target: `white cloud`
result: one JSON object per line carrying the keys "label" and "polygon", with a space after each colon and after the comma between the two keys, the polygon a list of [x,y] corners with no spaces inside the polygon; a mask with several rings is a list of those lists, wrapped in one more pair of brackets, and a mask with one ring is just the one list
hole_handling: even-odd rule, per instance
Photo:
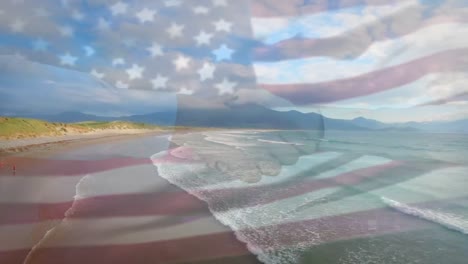
{"label": "white cloud", "polygon": [[403,1],[403,3],[378,6],[374,6],[356,7],[325,12],[304,16],[297,18],[286,17],[282,18],[253,18],[252,21],[253,30],[255,37],[263,40],[268,43],[273,43],[293,36],[298,33],[308,37],[313,37],[322,38],[335,36],[357,27],[370,23],[378,21],[384,17],[398,12],[406,8],[413,6],[418,6],[418,1]]}
{"label": "white cloud", "polygon": [[[375,43],[369,47],[367,51],[357,58],[353,60],[340,60],[332,58],[322,57],[317,57],[273,63],[257,63],[254,67],[260,82],[265,83],[301,83],[303,82],[312,83],[329,81],[344,78],[348,78],[384,68],[397,65],[426,56],[451,49],[464,48],[468,47],[468,38],[460,37],[468,35],[468,24],[447,23],[445,24],[439,24],[424,28],[414,33],[398,39],[383,41]],[[279,74],[273,74],[269,72],[281,73]]]}

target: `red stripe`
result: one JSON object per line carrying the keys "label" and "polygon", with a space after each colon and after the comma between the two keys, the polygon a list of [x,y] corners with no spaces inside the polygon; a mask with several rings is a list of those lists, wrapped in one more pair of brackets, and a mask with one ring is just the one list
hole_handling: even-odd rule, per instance
{"label": "red stripe", "polygon": [[185,214],[204,209],[207,210],[206,204],[193,196],[181,191],[176,192],[163,192],[151,194],[140,194],[118,195],[101,196],[77,200],[74,204],[71,202],[48,204],[0,204],[0,210],[2,214],[0,217],[0,225],[11,224],[19,224],[59,219],[64,218],[65,212],[73,205],[73,209],[66,217],[79,218],[111,217],[132,216],[163,215],[172,215]]}
{"label": "red stripe", "polygon": [[[453,22],[465,23],[468,22],[468,18],[466,14],[458,15],[454,9],[454,15],[448,16],[444,13],[434,16],[427,20],[413,22],[409,22],[404,25],[391,26],[385,25],[379,20],[373,24],[367,24],[337,36],[327,38],[315,39],[311,39],[297,38],[284,40],[272,45],[266,45],[255,48],[254,53],[254,61],[278,61],[294,59],[299,59],[316,56],[327,56],[342,59],[356,58],[368,49],[372,44],[376,42],[405,36],[423,28],[438,24]],[[405,10],[389,18],[396,23],[401,23],[401,20],[407,20],[412,21],[410,17],[418,17],[422,15],[422,11]],[[390,34],[388,28],[394,28]]]}
{"label": "red stripe", "polygon": [[[181,191],[171,191],[158,193],[140,194],[112,195],[87,198],[77,200],[73,205],[73,210],[66,216],[75,218],[112,217],[127,216],[170,215],[185,214],[200,210],[207,210],[206,204],[188,193]],[[306,182],[299,182],[283,187],[274,188],[270,186],[256,187],[248,187],[240,189],[220,189],[208,191],[204,194],[208,197],[216,197],[220,201],[234,202],[233,207],[247,207],[269,203],[325,188],[356,184],[365,179],[374,176],[383,171],[403,165],[399,161],[386,164],[357,170],[339,175],[333,178]],[[28,223],[48,220],[63,219],[65,212],[72,206],[71,202],[48,204],[0,204],[0,211],[5,213],[0,218],[0,224]],[[243,193],[247,194],[258,193],[268,194],[268,196],[262,195],[248,200],[234,199]]]}
{"label": "red stripe", "polygon": [[182,148],[177,148],[170,151],[172,155],[174,151],[178,156],[171,155],[167,155],[153,160],[149,158],[141,158],[129,157],[94,160],[69,160],[47,159],[23,157],[8,157],[3,159],[4,166],[0,169],[0,176],[13,176],[12,166],[16,166],[16,170],[15,175],[28,176],[68,176],[83,175],[127,167],[147,164],[162,163],[176,163],[181,162],[185,163],[189,162],[188,158],[178,158],[180,155],[176,151]]}
{"label": "red stripe", "polygon": [[331,10],[338,9],[348,8],[361,5],[376,6],[383,5],[387,5],[395,3],[401,3],[408,0],[397,0],[399,1],[391,0],[341,0],[335,5],[329,4],[336,1],[324,0],[307,1],[301,0],[251,0],[251,14],[255,17],[268,17],[291,16],[297,16]]}
{"label": "red stripe", "polygon": [[428,74],[440,72],[459,71],[466,71],[468,64],[468,49],[457,49],[438,53],[402,64],[350,78],[332,81],[310,84],[305,83],[301,84],[261,84],[260,86],[276,95],[280,96],[287,99],[296,104],[326,103],[380,92],[407,84],[417,80]]}
{"label": "red stripe", "polygon": [[[201,195],[208,197],[216,197],[216,201],[211,201],[208,203],[224,203],[232,205],[229,209],[247,207],[266,204],[304,194],[327,188],[331,188],[346,185],[352,185],[357,184],[368,178],[376,176],[380,173],[396,167],[402,166],[403,162],[391,162],[386,164],[361,169],[346,173],[341,174],[332,178],[315,180],[302,181],[294,182],[293,184],[280,186],[273,188],[269,186],[254,187],[239,189],[227,189],[208,191]],[[248,199],[243,199],[239,197],[245,197]],[[252,196],[252,194],[257,194],[256,196]]]}
{"label": "red stripe", "polygon": [[[244,245],[236,240],[233,232],[224,232],[215,234],[149,243],[122,245],[50,248],[42,248],[34,252],[29,263],[65,264],[97,263],[101,264],[110,263],[116,264],[139,263],[164,263],[187,262],[220,258],[231,256],[241,256],[249,253]],[[279,249],[276,247],[293,246],[301,242],[309,242],[312,234],[303,230],[316,230],[320,235],[320,243],[368,236],[423,228],[427,227],[426,222],[417,218],[404,215],[392,210],[382,209],[376,209],[368,211],[311,220],[287,223],[250,230],[243,230],[242,234],[255,233],[261,233],[265,239],[265,243],[272,242],[273,235],[277,244],[271,249]],[[0,252],[0,262],[11,264],[21,263],[27,253],[26,249],[16,251]],[[375,229],[368,225],[369,220],[375,222]],[[270,244],[266,244],[261,247],[270,247]]]}

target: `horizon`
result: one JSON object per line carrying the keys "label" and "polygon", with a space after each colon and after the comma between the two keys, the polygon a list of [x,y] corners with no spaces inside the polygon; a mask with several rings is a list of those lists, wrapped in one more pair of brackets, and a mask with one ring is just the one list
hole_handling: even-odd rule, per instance
{"label": "horizon", "polygon": [[[6,67],[5,61],[0,58],[0,66],[7,74],[0,77],[0,95],[7,99],[0,110],[2,115],[19,115],[34,111],[40,114],[47,114],[71,111],[75,111],[104,116],[125,116],[162,111],[175,111],[176,94],[158,92],[149,90],[120,89],[98,80],[88,74],[23,60],[18,67]],[[304,113],[320,113],[329,118],[349,120],[359,117],[376,120],[385,123],[452,121],[464,119],[468,114],[464,102],[458,103],[451,102],[446,104],[424,105],[392,108],[387,105],[379,106],[381,99],[387,96],[387,92],[335,102],[331,104],[322,104],[307,106],[295,106],[288,102],[271,94],[264,95],[268,100],[259,100],[257,104],[278,111],[295,110]],[[195,100],[198,106],[209,109],[223,106],[223,103],[214,103],[188,95],[177,95],[187,97],[187,104],[177,106],[181,108],[189,106]],[[239,100],[233,104],[248,104],[256,102]],[[374,102],[373,105],[365,105],[362,100]],[[20,69],[29,68],[29,72]],[[56,103],[63,103],[62,107]],[[77,93],[78,88],[82,93]]]}
{"label": "horizon", "polygon": [[[142,116],[155,114],[162,113],[168,113],[171,111],[166,110],[134,114],[120,115],[100,115],[99,113],[95,113],[83,111],[76,111],[71,110],[67,111],[50,113],[23,113],[19,114],[13,113],[0,113],[0,117],[25,118],[30,118],[42,120],[41,118],[48,118],[65,114],[75,114],[86,115],[97,118],[127,118],[137,116]],[[468,120],[467,118],[463,118],[451,120],[442,120],[420,121],[391,122],[387,122],[363,116],[358,116],[351,118],[336,118],[328,116],[318,111],[303,112],[297,109],[290,109],[286,110],[272,109],[259,105],[254,106],[260,106],[278,113],[283,112],[298,112],[302,114],[316,114],[328,119],[348,121],[353,121],[357,120],[362,119],[369,121],[374,121],[386,125],[403,125],[413,123],[419,123],[423,124],[432,123],[445,123],[461,121]],[[185,110],[202,110],[204,109],[189,108],[185,108]],[[246,105],[236,105],[242,107]],[[88,121],[97,121],[92,119]],[[253,105],[249,103],[248,106]],[[146,123],[145,121],[140,123]],[[207,111],[211,111],[206,109],[205,109]]]}

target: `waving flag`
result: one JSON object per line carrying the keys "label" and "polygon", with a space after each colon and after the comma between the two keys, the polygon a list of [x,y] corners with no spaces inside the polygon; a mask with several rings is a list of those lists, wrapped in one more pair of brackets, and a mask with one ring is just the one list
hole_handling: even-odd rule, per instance
{"label": "waving flag", "polygon": [[237,98],[241,90],[262,88],[299,104],[321,103],[370,94],[408,84],[431,74],[466,70],[466,40],[455,36],[464,35],[467,10],[462,1],[422,2],[409,0],[388,2],[379,0],[359,1],[238,1],[235,5],[226,1],[141,1],[135,2],[103,1],[67,1],[57,4],[53,1],[26,2],[22,1],[7,1],[1,6],[2,42],[1,54],[88,73],[114,87],[125,89],[142,89],[193,95],[198,97],[229,101]]}
{"label": "waving flag", "polygon": [[[438,201],[465,201],[461,176],[467,171],[460,164],[427,159],[416,160],[387,157],[380,152],[359,147],[353,152],[343,148],[323,150],[316,146],[328,143],[320,137],[297,135],[298,141],[259,132],[227,133],[201,133],[174,136],[169,140],[178,145],[168,151],[165,144],[155,155],[154,141],[167,143],[167,138],[143,139],[130,147],[132,153],[120,153],[118,149],[91,150],[81,157],[80,152],[69,157],[55,156],[50,159],[6,158],[0,170],[0,263],[189,263],[206,261],[214,263],[223,257],[237,257],[253,252],[265,263],[298,263],[309,248],[342,240],[422,229],[430,226],[423,219],[442,221],[447,226],[462,228],[465,222],[444,222],[450,214],[432,213]],[[52,71],[81,72],[97,81],[93,84],[124,90],[142,90],[152,94],[177,94],[189,100],[178,100],[179,107],[222,105],[284,98],[293,106],[328,103],[377,93],[413,84],[429,76],[457,72],[463,75],[468,65],[466,27],[468,11],[464,0],[428,1],[341,0],[293,1],[244,0],[240,1],[215,0],[117,1],[112,0],[54,1],[7,0],[0,3],[0,42],[1,70],[38,64]],[[440,195],[429,195],[423,188],[438,189],[433,181],[447,174],[453,176],[452,190],[443,190]],[[467,94],[464,90],[447,92],[440,100]],[[400,201],[391,195],[402,190],[412,191]],[[419,216],[424,215],[421,219],[399,215],[397,210]],[[341,263],[356,257],[353,250]],[[249,246],[233,242],[236,237]],[[177,187],[156,176],[156,168],[159,175]],[[17,167],[13,175],[11,170],[13,164]],[[386,205],[398,209],[391,212]]]}

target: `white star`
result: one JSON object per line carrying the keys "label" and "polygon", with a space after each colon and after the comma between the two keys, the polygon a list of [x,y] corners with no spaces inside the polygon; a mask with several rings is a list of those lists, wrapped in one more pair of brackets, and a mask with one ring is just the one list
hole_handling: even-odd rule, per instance
{"label": "white star", "polygon": [[129,87],[129,85],[128,84],[123,82],[119,80],[119,81],[116,82],[115,86],[120,89],[128,89]]}
{"label": "white star", "polygon": [[157,90],[161,88],[165,88],[168,80],[168,78],[164,76],[162,76],[158,74],[156,78],[152,79],[151,81],[153,88],[153,89]]}
{"label": "white star", "polygon": [[10,24],[10,28],[13,32],[17,33],[19,32],[23,32],[25,24],[26,24],[23,20],[19,19],[17,19],[12,23]]}
{"label": "white star", "polygon": [[73,56],[69,53],[67,53],[59,57],[60,59],[60,64],[65,65],[74,66],[78,58]]}
{"label": "white star", "polygon": [[226,0],[213,0],[213,5],[216,6],[227,6]]}
{"label": "white star", "polygon": [[209,12],[209,8],[208,8],[204,6],[195,6],[197,7],[193,8],[193,12],[196,14],[208,14]]}
{"label": "white star", "polygon": [[237,83],[229,81],[228,79],[224,78],[223,82],[216,84],[216,88],[218,89],[218,94],[220,95],[227,94],[231,94],[235,91],[233,89],[237,84]]}
{"label": "white star", "polygon": [[227,60],[231,60],[232,54],[234,51],[223,44],[217,49],[212,52],[216,57],[217,62],[218,61]]}
{"label": "white star", "polygon": [[213,36],[213,34],[210,34],[203,31],[201,31],[198,35],[193,38],[197,41],[197,46],[204,45],[209,45]]}
{"label": "white star", "polygon": [[223,19],[221,19],[214,23],[214,24],[216,28],[216,31],[222,31],[229,32],[231,31],[232,23],[228,22]]}
{"label": "white star", "polygon": [[61,26],[59,27],[58,28],[58,29],[61,35],[65,37],[71,37],[73,34],[73,29],[69,26]]}
{"label": "white star", "polygon": [[120,2],[116,2],[118,3],[113,4],[110,8],[113,16],[116,16],[120,14],[125,14],[127,11],[128,5],[126,3]]}
{"label": "white star", "polygon": [[175,23],[172,23],[171,28],[170,26],[167,30],[168,35],[169,34],[171,38],[179,37],[182,36],[182,32],[184,28],[184,25],[180,25]]}
{"label": "white star", "polygon": [[33,49],[37,51],[46,51],[49,45],[50,44],[42,39],[39,39],[33,42]]}
{"label": "white star", "polygon": [[152,57],[161,56],[163,56],[163,52],[162,48],[159,44],[154,42],[151,47],[147,48],[147,49],[151,54]]}
{"label": "white star", "polygon": [[115,66],[119,65],[123,65],[125,64],[125,60],[122,58],[116,58],[112,60],[112,65]]}
{"label": "white star", "polygon": [[198,73],[200,76],[200,80],[203,81],[210,79],[212,79],[214,74],[215,69],[216,69],[214,65],[210,63],[206,62],[205,62],[203,66],[198,72]]}
{"label": "white star", "polygon": [[99,79],[105,78],[103,77],[105,76],[104,73],[101,73],[96,70],[97,69],[92,69],[91,74],[93,76]]}
{"label": "white star", "polygon": [[192,90],[187,89],[185,86],[181,88],[177,93],[178,94],[191,95],[195,92]]}
{"label": "white star", "polygon": [[127,69],[126,71],[129,76],[129,78],[130,80],[142,78],[142,75],[145,69],[142,67],[136,64],[133,64],[131,68]]}
{"label": "white star", "polygon": [[169,0],[165,1],[165,6],[168,7],[180,6],[181,5],[181,1],[179,0]]}
{"label": "white star", "polygon": [[177,71],[180,71],[184,69],[188,68],[190,62],[190,58],[186,57],[182,55],[179,55],[177,59],[173,62],[175,66]]}
{"label": "white star", "polygon": [[72,13],[72,18],[78,21],[82,21],[84,18],[84,14],[82,13],[78,10],[73,10]]}
{"label": "white star", "polygon": [[85,50],[86,56],[90,57],[91,56],[95,54],[95,49],[93,47],[89,46],[84,46],[83,49]]}
{"label": "white star", "polygon": [[98,23],[98,24],[97,28],[100,30],[109,30],[110,28],[110,22],[103,18],[99,18]]}
{"label": "white star", "polygon": [[140,22],[141,23],[150,22],[154,21],[154,17],[157,11],[153,10],[146,8],[145,8],[136,14],[136,15]]}

